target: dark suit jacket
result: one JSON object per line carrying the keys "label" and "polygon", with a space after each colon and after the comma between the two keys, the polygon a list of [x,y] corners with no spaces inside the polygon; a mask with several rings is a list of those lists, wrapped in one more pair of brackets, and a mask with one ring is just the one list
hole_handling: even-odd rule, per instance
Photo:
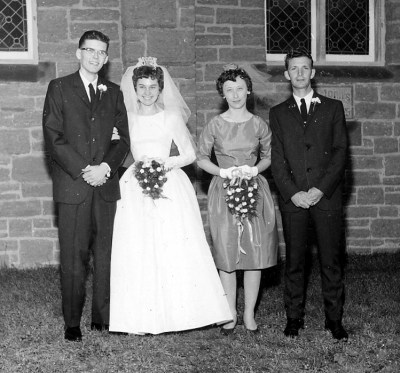
{"label": "dark suit jacket", "polygon": [[[51,172],[53,183],[53,195],[55,202],[61,202],[71,204],[79,204],[84,200],[91,186],[85,182],[81,176],[82,169],[89,165],[98,165],[102,162],[107,162],[111,169],[111,177],[103,186],[96,187],[105,201],[115,201],[120,198],[119,183],[117,171],[129,149],[129,136],[127,116],[122,93],[117,85],[100,77],[97,85],[104,84],[108,91],[102,92],[97,88],[95,103],[92,108],[79,72],[67,76],[52,80],[49,84],[43,111],[43,126],[46,149],[50,158]],[[120,142],[112,144],[111,140],[113,127],[117,127],[120,138]]]}
{"label": "dark suit jacket", "polygon": [[347,132],[343,105],[341,101],[328,98],[314,93],[314,98],[319,98],[320,103],[312,103],[309,112],[306,126],[305,127],[293,95],[286,101],[270,109],[270,124],[272,131],[272,162],[271,167],[273,176],[280,193],[280,207],[282,211],[295,211],[299,209],[291,201],[291,197],[299,191],[307,191],[314,186],[325,194],[316,206],[322,210],[340,209],[342,205],[342,187],[346,160],[347,146]]}

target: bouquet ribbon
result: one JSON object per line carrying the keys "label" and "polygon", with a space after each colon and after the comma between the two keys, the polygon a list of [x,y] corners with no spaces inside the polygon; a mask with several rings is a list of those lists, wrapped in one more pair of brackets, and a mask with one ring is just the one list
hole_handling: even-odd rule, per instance
{"label": "bouquet ribbon", "polygon": [[236,264],[239,263],[241,254],[248,255],[241,245],[244,229],[244,222],[247,222],[251,242],[253,242],[253,236],[252,227],[250,221],[253,217],[257,216],[256,208],[258,196],[258,186],[257,179],[245,177],[239,172],[232,175],[232,179],[226,178],[223,183],[223,187],[227,190],[225,198],[229,211],[235,218],[238,232],[237,243],[237,247],[238,247]]}
{"label": "bouquet ribbon", "polygon": [[243,224],[241,221],[237,221],[238,233],[238,238],[237,242],[238,246],[238,252],[236,264],[238,264],[240,260],[240,255],[241,253],[245,255],[247,255],[246,251],[242,248],[241,244],[241,240],[243,233],[244,229]]}
{"label": "bouquet ribbon", "polygon": [[[243,248],[241,245],[241,241],[244,230],[244,226],[242,222],[240,220],[236,222],[238,229],[238,240],[237,238],[238,250],[236,264],[238,264],[240,260],[240,255],[242,254],[247,255],[247,253]],[[252,226],[247,217],[244,221],[247,221],[248,228],[250,239],[250,241],[253,245],[254,241],[253,236]]]}

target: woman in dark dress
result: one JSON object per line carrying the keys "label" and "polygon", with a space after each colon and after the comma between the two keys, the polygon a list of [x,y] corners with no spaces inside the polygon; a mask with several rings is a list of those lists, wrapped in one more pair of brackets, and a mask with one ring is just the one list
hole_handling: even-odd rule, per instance
{"label": "woman in dark dress", "polygon": [[[224,325],[221,329],[222,334],[231,334],[237,323],[236,294],[237,289],[236,270],[244,270],[244,289],[245,301],[243,319],[246,329],[254,332],[259,330],[253,314],[259,291],[262,269],[276,265],[277,261],[277,232],[275,220],[275,209],[267,180],[259,174],[271,165],[271,131],[264,120],[248,111],[246,103],[252,89],[252,82],[246,71],[232,64],[224,67],[225,71],[219,77],[216,83],[218,92],[226,101],[229,107],[227,111],[213,118],[205,127],[200,137],[199,144],[198,166],[214,176],[211,182],[208,193],[208,211],[212,240],[212,254],[227,296],[233,318],[232,322]],[[231,196],[235,189],[230,188],[229,184],[238,185],[242,185],[246,193],[248,209],[242,214],[234,214],[230,211],[235,209],[235,201],[228,205],[226,198]],[[213,147],[217,160],[218,166],[211,162],[210,158]],[[251,215],[251,203],[255,209]]]}

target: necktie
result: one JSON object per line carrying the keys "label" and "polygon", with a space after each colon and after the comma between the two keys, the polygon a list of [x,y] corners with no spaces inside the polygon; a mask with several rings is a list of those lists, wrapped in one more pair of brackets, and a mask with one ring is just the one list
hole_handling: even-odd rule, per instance
{"label": "necktie", "polygon": [[304,98],[302,98],[301,101],[300,110],[303,121],[305,124],[307,121],[307,108],[306,103]]}
{"label": "necktie", "polygon": [[92,106],[93,106],[95,99],[95,93],[93,85],[90,83],[89,85],[90,99]]}

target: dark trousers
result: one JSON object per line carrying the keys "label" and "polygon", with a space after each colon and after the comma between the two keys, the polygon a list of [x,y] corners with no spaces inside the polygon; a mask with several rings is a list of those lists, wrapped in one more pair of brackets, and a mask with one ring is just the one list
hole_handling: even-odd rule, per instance
{"label": "dark trousers", "polygon": [[306,294],[306,259],[308,255],[309,246],[307,243],[310,219],[316,234],[321,275],[322,294],[324,300],[325,316],[330,320],[341,320],[343,312],[344,297],[343,268],[342,210],[324,211],[315,206],[308,209],[302,209],[296,212],[282,212],[282,219],[286,249],[285,286],[284,300],[287,318],[303,318],[304,314]]}
{"label": "dark trousers", "polygon": [[98,191],[94,187],[83,203],[77,205],[58,203],[58,212],[61,272],[62,304],[64,319],[66,327],[72,327],[79,326],[85,299],[86,279],[91,250],[93,254],[93,288],[92,311],[92,322],[103,324],[109,324],[110,280],[110,270],[112,235],[113,226],[116,207],[116,202],[108,202],[102,199]]}

